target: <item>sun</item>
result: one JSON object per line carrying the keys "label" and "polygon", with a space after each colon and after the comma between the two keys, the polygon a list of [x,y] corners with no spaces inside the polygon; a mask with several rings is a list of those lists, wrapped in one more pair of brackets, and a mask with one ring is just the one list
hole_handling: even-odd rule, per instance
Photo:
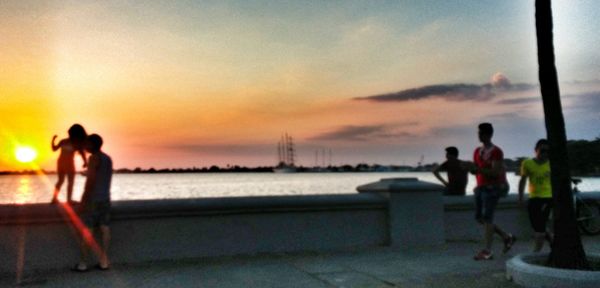
{"label": "sun", "polygon": [[36,159],[37,155],[37,153],[33,148],[29,147],[18,147],[15,152],[15,156],[18,161],[22,163],[27,163],[31,162]]}

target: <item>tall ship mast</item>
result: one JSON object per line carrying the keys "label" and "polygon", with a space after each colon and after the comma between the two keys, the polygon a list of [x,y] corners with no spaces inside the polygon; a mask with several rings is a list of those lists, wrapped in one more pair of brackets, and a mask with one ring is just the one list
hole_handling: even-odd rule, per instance
{"label": "tall ship mast", "polygon": [[295,162],[296,154],[292,137],[286,133],[281,136],[281,140],[278,143],[278,165],[272,170],[276,173],[291,173],[296,172]]}

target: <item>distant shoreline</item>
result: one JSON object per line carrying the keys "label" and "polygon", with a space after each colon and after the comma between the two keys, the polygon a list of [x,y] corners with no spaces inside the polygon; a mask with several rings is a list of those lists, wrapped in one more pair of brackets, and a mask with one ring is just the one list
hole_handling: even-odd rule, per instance
{"label": "distant shoreline", "polygon": [[[222,168],[215,166],[207,168],[165,168],[157,169],[153,168],[145,169],[138,168],[134,169],[123,168],[114,170],[114,174],[174,174],[197,173],[273,173],[274,167],[240,167],[238,166]],[[329,172],[333,173],[346,172],[427,172],[431,171],[423,168],[402,167],[374,165],[370,166],[365,164],[354,166],[347,165],[341,166],[319,167],[296,167],[296,173],[324,173]],[[57,174],[57,171],[39,170],[23,170],[21,171],[0,171],[0,175],[32,175],[41,174],[48,175]]]}
{"label": "distant shoreline", "polygon": [[[428,165],[421,167],[411,167],[401,166],[401,169],[396,166],[382,166],[378,165],[366,166],[354,166],[347,165],[343,166],[332,166],[324,168],[316,167],[297,167],[296,173],[387,173],[397,173],[402,172],[407,173],[432,172],[434,165]],[[118,169],[114,170],[114,174],[180,174],[227,173],[273,173],[273,167],[257,167],[253,168],[239,167],[219,168],[215,166],[208,168],[192,168],[156,169],[152,168],[148,169]],[[0,171],[0,176],[23,175],[56,175],[57,171],[35,170],[23,170],[21,171]],[[600,173],[584,173],[586,174],[573,173],[572,177],[600,177]],[[507,169],[507,172],[518,174],[518,169]]]}

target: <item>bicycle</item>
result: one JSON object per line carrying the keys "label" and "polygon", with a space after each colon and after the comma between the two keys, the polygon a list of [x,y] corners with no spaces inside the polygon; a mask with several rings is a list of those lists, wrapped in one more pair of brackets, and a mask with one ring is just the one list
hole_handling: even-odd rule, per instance
{"label": "bicycle", "polygon": [[585,199],[581,197],[580,192],[577,186],[583,180],[576,178],[572,178],[571,181],[573,183],[573,187],[572,191],[574,196],[576,219],[580,230],[589,235],[596,235],[600,234],[600,205],[597,200],[593,199]]}

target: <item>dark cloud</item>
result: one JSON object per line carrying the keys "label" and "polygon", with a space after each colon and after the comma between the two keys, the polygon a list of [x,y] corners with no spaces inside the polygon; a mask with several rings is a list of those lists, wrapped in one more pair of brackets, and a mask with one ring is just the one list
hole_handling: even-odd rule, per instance
{"label": "dark cloud", "polygon": [[575,79],[577,80],[568,81],[564,83],[569,84],[578,85],[583,84],[600,84],[600,79],[595,79],[579,80]]}
{"label": "dark cloud", "polygon": [[[578,94],[568,94],[562,95],[562,98],[565,99],[576,100],[568,106],[564,106],[565,110],[575,109],[591,111],[595,112],[600,111],[600,91],[595,91],[591,92],[587,92]],[[538,95],[539,96],[517,98],[500,100],[495,103],[505,105],[514,105],[534,103],[542,103],[542,97]]]}
{"label": "dark cloud", "polygon": [[182,151],[190,153],[201,153],[223,155],[237,155],[239,154],[244,155],[250,153],[272,152],[276,146],[276,139],[273,145],[258,144],[238,145],[223,145],[201,144],[184,144],[164,146],[161,148],[165,148],[172,149]]}
{"label": "dark cloud", "polygon": [[338,128],[332,131],[311,137],[307,140],[326,141],[363,141],[386,138],[409,137],[414,135],[406,132],[394,132],[389,125],[354,126],[350,125]]}
{"label": "dark cloud", "polygon": [[565,95],[564,98],[571,98],[573,101],[569,106],[564,109],[566,110],[575,110],[584,111],[587,113],[593,113],[595,114],[600,113],[600,91],[595,91],[591,92],[577,94]]}
{"label": "dark cloud", "polygon": [[526,91],[537,88],[537,85],[526,84],[522,83],[512,84],[504,75],[497,73],[492,78],[490,83],[484,84],[446,84],[432,85],[409,89],[391,93],[362,97],[352,98],[355,100],[364,100],[376,102],[396,102],[415,101],[430,98],[442,98],[451,101],[487,101],[493,98],[500,93]]}
{"label": "dark cloud", "polygon": [[525,119],[527,118],[523,116],[522,113],[514,112],[507,112],[505,113],[499,113],[488,115],[486,118],[490,119],[490,121],[502,120],[511,119]]}
{"label": "dark cloud", "polygon": [[460,138],[465,138],[467,134],[467,138],[473,138],[473,135],[475,135],[477,127],[477,123],[466,125],[458,125],[450,127],[435,127],[430,130],[429,136],[436,138],[441,138],[439,139],[455,137],[456,136]]}
{"label": "dark cloud", "polygon": [[478,85],[466,84],[452,84],[450,85],[434,85],[404,90],[398,92],[371,96],[353,98],[356,100],[365,100],[377,102],[393,102],[414,101],[429,98],[438,97],[457,101],[476,100],[487,100],[493,97],[494,95],[490,88]]}
{"label": "dark cloud", "polygon": [[538,103],[542,100],[540,96],[535,96],[537,97],[526,97],[520,98],[506,99],[495,102],[498,104],[505,105],[516,105],[534,103]]}

